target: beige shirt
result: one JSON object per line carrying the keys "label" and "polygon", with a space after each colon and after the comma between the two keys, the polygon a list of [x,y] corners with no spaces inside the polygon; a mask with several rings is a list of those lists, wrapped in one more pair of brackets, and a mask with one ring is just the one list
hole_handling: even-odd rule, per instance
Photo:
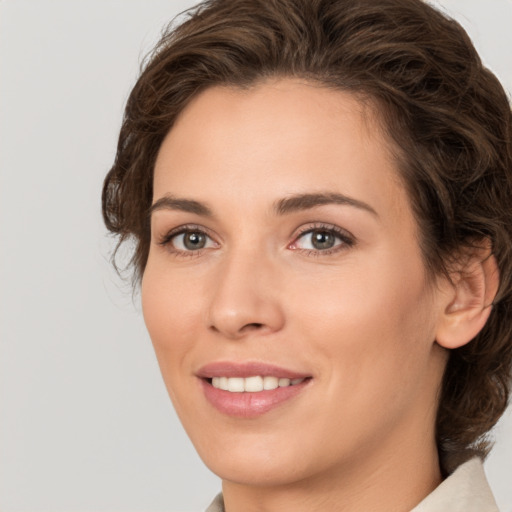
{"label": "beige shirt", "polygon": [[[474,457],[460,466],[417,506],[410,512],[499,512],[485,475],[482,463],[478,457]],[[218,494],[205,512],[225,512],[223,502],[222,494]]]}

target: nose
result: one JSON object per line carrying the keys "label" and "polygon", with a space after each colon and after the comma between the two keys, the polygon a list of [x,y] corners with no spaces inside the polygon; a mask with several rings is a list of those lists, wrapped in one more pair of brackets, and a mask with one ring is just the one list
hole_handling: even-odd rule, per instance
{"label": "nose", "polygon": [[207,317],[207,322],[209,329],[231,340],[241,339],[250,333],[269,334],[278,331],[284,327],[285,317],[280,298],[280,288],[278,284],[277,270],[270,260],[258,255],[244,251],[237,254],[231,254],[216,268],[213,280],[212,292]]}

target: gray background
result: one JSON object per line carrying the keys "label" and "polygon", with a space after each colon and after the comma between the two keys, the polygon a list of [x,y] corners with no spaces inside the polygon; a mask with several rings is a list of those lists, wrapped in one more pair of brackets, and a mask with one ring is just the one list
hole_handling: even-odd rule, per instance
{"label": "gray background", "polygon": [[[201,511],[220,488],[220,481],[204,468],[181,428],[168,400],[143,322],[137,297],[133,302],[129,287],[118,279],[107,261],[112,242],[105,234],[100,215],[100,190],[104,175],[112,162],[124,103],[137,74],[139,62],[158,37],[162,25],[195,1],[146,0],[0,0],[0,255],[0,510],[4,512]],[[512,92],[512,0],[443,0],[442,5],[465,24],[486,62]],[[512,512],[512,414],[510,410],[495,431],[497,445],[485,466],[502,511]]]}

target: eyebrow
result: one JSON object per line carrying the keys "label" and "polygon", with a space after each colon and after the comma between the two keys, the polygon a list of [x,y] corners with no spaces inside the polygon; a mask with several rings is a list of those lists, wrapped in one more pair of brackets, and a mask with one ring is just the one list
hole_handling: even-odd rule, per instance
{"label": "eyebrow", "polygon": [[[378,217],[377,213],[371,206],[364,202],[339,193],[314,193],[298,194],[278,200],[274,203],[273,208],[274,212],[278,215],[285,215],[293,212],[307,210],[319,206],[331,204],[345,205],[355,207],[366,211]],[[195,214],[206,217],[213,217],[212,210],[205,204],[195,200],[183,198],[179,198],[169,195],[165,195],[154,203],[150,208],[148,212],[150,216],[156,211],[165,209],[176,210]]]}
{"label": "eyebrow", "polygon": [[284,198],[278,201],[274,204],[274,209],[278,215],[282,215],[297,211],[307,210],[321,205],[334,204],[352,206],[366,211],[378,217],[377,212],[368,204],[364,202],[339,193],[328,193],[317,193],[299,194]]}
{"label": "eyebrow", "polygon": [[148,213],[150,217],[155,211],[167,209],[181,211],[195,214],[206,217],[213,217],[213,214],[210,208],[201,202],[191,199],[179,198],[169,195],[165,195],[154,203],[150,208]]}

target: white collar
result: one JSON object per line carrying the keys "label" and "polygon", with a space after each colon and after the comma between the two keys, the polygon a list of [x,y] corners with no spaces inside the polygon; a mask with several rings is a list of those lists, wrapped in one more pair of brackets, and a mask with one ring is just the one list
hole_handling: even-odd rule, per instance
{"label": "white collar", "polygon": [[474,457],[461,465],[450,475],[430,494],[419,504],[410,512],[499,512],[499,511],[490,488],[485,475],[482,462],[479,457]]}

